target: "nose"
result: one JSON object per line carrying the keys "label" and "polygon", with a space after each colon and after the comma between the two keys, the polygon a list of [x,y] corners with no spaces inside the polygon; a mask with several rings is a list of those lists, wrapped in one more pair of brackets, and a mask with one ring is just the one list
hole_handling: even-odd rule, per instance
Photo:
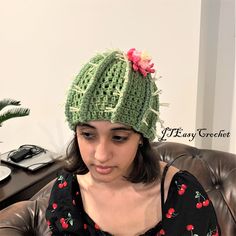
{"label": "nose", "polygon": [[104,163],[111,159],[112,155],[111,149],[109,144],[107,143],[108,142],[102,141],[98,143],[96,147],[95,154],[94,158],[101,163]]}

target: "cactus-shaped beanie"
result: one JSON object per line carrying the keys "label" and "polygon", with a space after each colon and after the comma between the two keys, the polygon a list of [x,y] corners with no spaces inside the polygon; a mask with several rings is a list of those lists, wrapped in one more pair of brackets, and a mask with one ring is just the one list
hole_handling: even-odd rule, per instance
{"label": "cactus-shaped beanie", "polygon": [[159,99],[158,90],[151,74],[154,70],[149,57],[131,48],[127,53],[117,50],[112,50],[98,54],[91,59],[81,70],[74,80],[69,90],[65,108],[65,112],[67,120],[71,129],[75,130],[77,124],[97,120],[106,120],[115,123],[121,123],[130,126],[136,131],[142,133],[144,137],[153,140],[156,135],[156,124],[159,119]]}

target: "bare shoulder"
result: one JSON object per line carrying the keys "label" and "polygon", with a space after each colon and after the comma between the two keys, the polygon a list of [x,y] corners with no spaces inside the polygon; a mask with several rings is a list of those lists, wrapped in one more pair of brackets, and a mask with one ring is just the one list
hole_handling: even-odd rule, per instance
{"label": "bare shoulder", "polygon": [[[173,177],[179,170],[179,169],[173,166],[170,166],[168,169],[168,170],[166,174],[164,187],[165,197],[165,201],[166,199],[170,185],[171,181]],[[160,161],[161,174],[162,176],[165,167],[167,163]]]}

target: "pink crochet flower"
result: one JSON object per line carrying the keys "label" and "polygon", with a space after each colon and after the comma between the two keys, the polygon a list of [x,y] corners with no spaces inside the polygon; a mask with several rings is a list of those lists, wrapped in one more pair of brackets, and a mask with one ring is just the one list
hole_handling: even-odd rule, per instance
{"label": "pink crochet flower", "polygon": [[131,48],[128,52],[127,54],[128,60],[132,62],[133,63],[132,66],[135,71],[140,71],[141,74],[145,77],[146,77],[148,73],[154,73],[155,71],[155,69],[153,69],[154,64],[152,63],[151,62],[151,58],[144,52],[137,51],[135,48]]}

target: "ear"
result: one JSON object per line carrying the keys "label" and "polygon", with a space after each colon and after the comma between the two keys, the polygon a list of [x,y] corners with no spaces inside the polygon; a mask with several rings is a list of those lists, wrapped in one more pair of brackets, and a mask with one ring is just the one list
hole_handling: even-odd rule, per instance
{"label": "ear", "polygon": [[140,137],[139,142],[139,146],[143,146],[143,141],[142,137]]}

